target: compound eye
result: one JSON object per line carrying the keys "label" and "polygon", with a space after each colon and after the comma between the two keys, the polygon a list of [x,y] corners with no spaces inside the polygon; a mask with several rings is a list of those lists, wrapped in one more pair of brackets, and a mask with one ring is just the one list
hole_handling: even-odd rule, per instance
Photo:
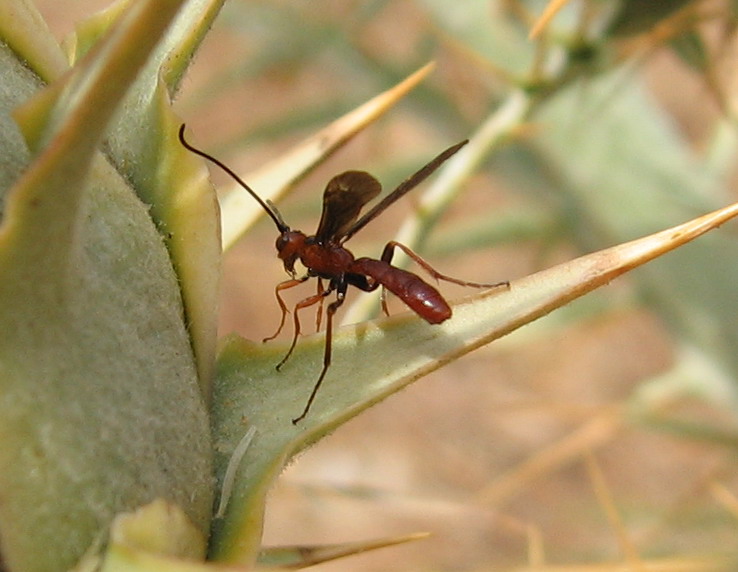
{"label": "compound eye", "polygon": [[284,234],[280,234],[277,239],[275,245],[277,250],[281,252],[287,245],[289,242],[289,238]]}

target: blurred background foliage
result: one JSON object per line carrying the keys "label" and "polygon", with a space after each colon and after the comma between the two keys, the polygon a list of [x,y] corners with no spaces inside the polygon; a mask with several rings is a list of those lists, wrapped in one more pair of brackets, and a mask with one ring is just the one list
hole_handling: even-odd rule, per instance
{"label": "blurred background foliage", "polygon": [[[317,223],[323,186],[334,173],[353,168],[369,170],[389,188],[444,147],[499,122],[477,171],[461,184],[462,195],[409,240],[445,274],[487,282],[520,276],[574,256],[659,230],[735,200],[736,112],[736,3],[729,0],[584,0],[568,3],[534,40],[527,34],[547,4],[542,0],[376,1],[330,0],[234,0],[227,5],[184,83],[177,107],[203,146],[245,174],[429,61],[437,61],[437,71],[393,111],[306,178],[280,207],[293,226],[310,232]],[[273,493],[267,515],[266,544],[342,542],[430,529],[434,538],[350,559],[351,570],[481,569],[548,564],[644,563],[663,557],[680,566],[696,555],[734,555],[738,510],[738,350],[738,241],[732,224],[454,364],[353,421],[291,465]],[[270,223],[260,224],[226,256],[221,328],[258,340],[271,332],[279,315],[272,289],[282,277]],[[376,256],[417,204],[411,195],[351,242],[355,254]],[[38,2],[60,40],[80,18],[107,1]],[[320,570],[344,569],[346,561],[321,565]],[[444,284],[443,291],[453,298],[465,292]]]}

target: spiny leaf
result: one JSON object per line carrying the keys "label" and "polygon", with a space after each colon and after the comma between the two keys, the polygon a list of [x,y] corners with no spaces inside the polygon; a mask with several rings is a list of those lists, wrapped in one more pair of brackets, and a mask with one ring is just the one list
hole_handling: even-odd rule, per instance
{"label": "spiny leaf", "polygon": [[112,543],[121,544],[155,554],[193,559],[204,559],[207,540],[200,530],[190,521],[185,513],[178,506],[159,499],[132,512],[118,515],[111,526],[110,539]]}
{"label": "spiny leaf", "polygon": [[39,155],[8,192],[0,234],[0,437],[0,533],[4,565],[14,572],[50,572],[70,569],[95,540],[102,538],[113,515],[162,496],[179,504],[203,533],[207,530],[211,507],[210,450],[206,411],[200,393],[176,280],[167,254],[146,209],[96,151],[117,105],[182,1],[178,0],[146,0],[133,4],[107,36],[71,73],[45,90],[17,114],[30,148]]}
{"label": "spiny leaf", "polygon": [[[151,206],[151,214],[169,249],[174,267],[179,277],[187,322],[198,367],[198,375],[204,396],[209,399],[216,345],[220,265],[220,224],[218,203],[201,161],[183,149],[175,137],[181,120],[172,113],[170,100],[196,50],[222,5],[223,0],[196,0],[186,2],[154,50],[126,97],[107,134],[106,149],[111,161],[133,186],[143,201]],[[75,57],[80,57],[115,20],[120,12],[129,2],[125,0],[114,5],[79,28],[70,43],[76,47]]]}
{"label": "spiny leaf", "polygon": [[149,504],[134,512],[119,515],[112,524],[110,538],[101,565],[97,558],[88,568],[99,569],[103,572],[226,572],[229,568],[203,563],[206,540],[204,535],[188,520],[186,515],[175,505],[160,500]]}
{"label": "spiny leaf", "polygon": [[738,203],[665,231],[595,253],[512,282],[509,291],[490,290],[453,305],[454,317],[438,326],[430,326],[417,316],[407,314],[342,328],[334,334],[332,363],[323,386],[307,418],[295,427],[290,421],[301,409],[312,388],[319,370],[325,340],[323,335],[308,336],[300,341],[293,355],[279,373],[273,366],[286,349],[282,346],[261,346],[234,336],[227,340],[220,355],[217,390],[214,399],[213,423],[216,442],[216,472],[221,480],[231,452],[250,426],[256,429],[253,439],[243,458],[224,519],[215,522],[211,549],[216,560],[247,563],[255,559],[261,525],[264,496],[272,481],[291,457],[356,414],[420,377],[598,287],[606,284],[619,275],[691,240],[737,215]]}
{"label": "spiny leaf", "polygon": [[50,32],[42,17],[30,0],[6,0],[0,3],[0,36],[7,45],[12,46],[16,55],[43,80],[48,82],[54,80],[67,70],[69,66],[62,52]]}

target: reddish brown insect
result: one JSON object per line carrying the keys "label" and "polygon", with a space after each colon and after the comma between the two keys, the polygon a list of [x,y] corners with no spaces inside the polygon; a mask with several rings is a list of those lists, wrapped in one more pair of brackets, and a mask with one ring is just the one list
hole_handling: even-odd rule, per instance
{"label": "reddish brown insect", "polygon": [[[380,286],[397,296],[411,309],[430,324],[439,324],[452,316],[451,309],[440,293],[413,273],[391,266],[394,249],[399,248],[434,278],[466,286],[485,288],[509,286],[508,282],[486,284],[463,281],[441,274],[406,246],[391,240],[385,247],[380,260],[363,257],[357,259],[343,244],[393,203],[429,176],[445,161],[468,142],[464,141],[447,149],[402,183],[359,219],[360,210],[381,192],[381,184],[371,175],[362,171],[348,171],[338,175],[329,182],[324,193],[322,215],[315,235],[308,236],[301,231],[291,229],[284,221],[273,203],[260,197],[225,164],[189,144],[184,137],[184,124],[179,129],[179,138],[184,147],[219,166],[249,192],[273,220],[280,234],[276,242],[278,255],[291,278],[277,285],[275,294],[282,313],[277,332],[263,341],[274,339],[282,330],[288,310],[279,292],[298,285],[313,277],[318,277],[318,292],[296,303],[293,311],[294,332],[290,349],[275,368],[280,369],[292,354],[301,331],[298,313],[301,309],[320,303],[317,321],[320,325],[323,300],[336,291],[336,299],[328,305],[326,313],[326,336],[323,367],[301,414],[292,420],[295,425],[307,415],[331,362],[333,315],[343,303],[349,285],[370,293]],[[296,277],[295,264],[299,259],[308,271],[304,276]],[[382,298],[383,310],[387,313],[386,305]],[[327,287],[323,288],[323,279],[328,281]]]}

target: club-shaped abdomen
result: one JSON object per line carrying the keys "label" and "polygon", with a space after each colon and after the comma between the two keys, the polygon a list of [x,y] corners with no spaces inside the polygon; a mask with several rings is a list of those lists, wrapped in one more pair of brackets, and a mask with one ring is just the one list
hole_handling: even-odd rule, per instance
{"label": "club-shaped abdomen", "polygon": [[395,267],[384,261],[367,258],[359,258],[352,263],[350,272],[367,276],[399,298],[414,312],[431,324],[438,324],[450,318],[452,314],[451,308],[439,292],[416,275]]}

